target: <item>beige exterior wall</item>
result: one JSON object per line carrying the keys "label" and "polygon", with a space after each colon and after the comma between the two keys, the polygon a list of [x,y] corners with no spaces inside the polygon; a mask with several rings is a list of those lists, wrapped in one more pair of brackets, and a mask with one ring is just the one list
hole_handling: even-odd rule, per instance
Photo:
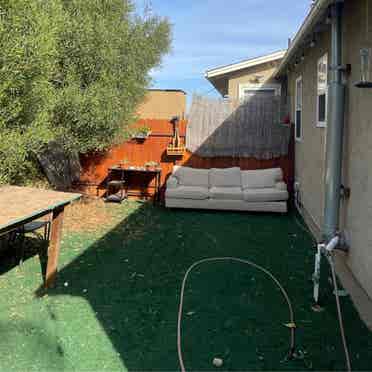
{"label": "beige exterior wall", "polygon": [[[341,229],[345,232],[350,248],[348,264],[355,277],[372,299],[372,167],[372,89],[357,89],[353,84],[359,79],[360,71],[360,63],[359,54],[360,48],[367,46],[372,48],[372,12],[366,12],[366,2],[361,0],[345,1],[343,63],[352,65],[352,72],[347,81],[343,183],[352,190],[349,199],[342,202],[342,210],[340,220]],[[305,60],[297,68],[295,72],[291,72],[288,80],[292,111],[292,118],[294,118],[294,105],[295,79],[301,74],[303,79],[303,138],[301,142],[296,142],[296,178],[300,182],[302,199],[306,212],[312,216],[320,229],[323,218],[324,196],[324,179],[326,128],[316,128],[316,82],[317,60],[326,52],[330,52],[330,29],[321,35],[321,40],[314,48],[307,51]]]}
{"label": "beige exterior wall", "polygon": [[330,42],[329,33],[324,33],[311,53],[307,54],[305,60],[300,63],[294,72],[291,73],[288,80],[290,98],[291,116],[293,123],[295,119],[295,88],[297,78],[301,77],[303,85],[302,124],[302,140],[296,140],[295,147],[295,177],[296,181],[300,182],[301,196],[302,201],[308,213],[319,230],[323,221],[324,195],[324,172],[326,140],[326,128],[317,127],[317,63],[319,58],[329,51]]}
{"label": "beige exterior wall", "polygon": [[144,103],[140,105],[137,112],[140,119],[165,119],[170,120],[173,116],[178,116],[182,119],[184,119],[186,110],[186,94],[181,91],[153,90],[149,90],[149,91],[145,99]]}
{"label": "beige exterior wall", "polygon": [[352,65],[352,72],[348,82],[347,110],[344,173],[344,183],[351,188],[351,197],[344,205],[342,217],[342,223],[346,231],[351,248],[348,263],[354,274],[372,299],[372,184],[372,89],[358,89],[353,84],[360,79],[360,48],[367,46],[372,49],[372,12],[366,12],[366,2],[362,0],[354,0],[345,3],[345,23],[344,62]]}
{"label": "beige exterior wall", "polygon": [[239,99],[239,88],[240,84],[278,84],[278,82],[272,77],[280,61],[274,61],[245,69],[234,73],[231,73],[228,78],[228,94],[231,99]]}

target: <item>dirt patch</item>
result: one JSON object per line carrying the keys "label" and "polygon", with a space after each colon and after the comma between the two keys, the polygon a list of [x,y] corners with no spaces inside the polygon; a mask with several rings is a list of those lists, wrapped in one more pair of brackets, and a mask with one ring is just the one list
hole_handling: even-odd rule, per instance
{"label": "dirt patch", "polygon": [[83,197],[82,199],[74,203],[65,209],[64,228],[69,231],[82,232],[92,232],[105,227],[111,224],[113,219],[113,216],[108,207],[102,199]]}

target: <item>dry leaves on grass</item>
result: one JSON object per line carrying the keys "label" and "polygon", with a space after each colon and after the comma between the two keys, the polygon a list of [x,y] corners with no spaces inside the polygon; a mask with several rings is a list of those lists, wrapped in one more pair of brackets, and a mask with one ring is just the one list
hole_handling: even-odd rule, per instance
{"label": "dry leaves on grass", "polygon": [[83,198],[79,201],[74,203],[67,208],[66,207],[64,222],[64,228],[67,230],[77,232],[91,232],[101,228],[103,228],[111,224],[113,217],[107,206],[102,199]]}

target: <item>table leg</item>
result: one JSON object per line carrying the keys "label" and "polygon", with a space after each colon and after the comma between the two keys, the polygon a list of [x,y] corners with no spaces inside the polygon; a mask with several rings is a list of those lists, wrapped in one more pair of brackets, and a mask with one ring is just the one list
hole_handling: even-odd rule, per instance
{"label": "table leg", "polygon": [[46,271],[45,286],[47,288],[53,286],[55,280],[57,275],[58,267],[58,261],[60,248],[60,244],[62,232],[63,219],[64,213],[64,207],[53,210],[52,219],[51,233],[49,246],[48,251],[47,267]]}
{"label": "table leg", "polygon": [[153,197],[153,205],[156,205],[158,193],[158,178],[156,173],[155,178],[155,193]]}
{"label": "table leg", "polygon": [[160,205],[161,199],[161,173],[159,173],[159,174],[158,178],[159,176],[158,191],[158,201]]}
{"label": "table leg", "polygon": [[160,200],[161,194],[160,196],[161,184],[161,173],[158,173],[157,178],[158,179],[157,184],[157,200],[158,204],[160,204]]}

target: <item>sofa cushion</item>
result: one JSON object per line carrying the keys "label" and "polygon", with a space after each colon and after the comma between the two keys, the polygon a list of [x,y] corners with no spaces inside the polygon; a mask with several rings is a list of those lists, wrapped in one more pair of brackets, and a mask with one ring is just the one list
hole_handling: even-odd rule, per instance
{"label": "sofa cushion", "polygon": [[230,168],[220,169],[214,168],[210,169],[209,178],[211,188],[212,187],[241,187],[241,171],[239,167],[234,167]]}
{"label": "sofa cushion", "polygon": [[282,182],[277,182],[275,186],[276,188],[280,190],[284,190],[287,191],[287,185],[286,183],[281,181]]}
{"label": "sofa cushion", "polygon": [[210,197],[214,199],[227,200],[243,200],[243,195],[241,187],[211,187],[209,191],[210,195]]}
{"label": "sofa cushion", "polygon": [[286,201],[288,198],[288,192],[285,190],[280,190],[276,188],[259,188],[255,189],[244,189],[243,192],[243,197],[245,201],[250,202],[261,202],[282,201]]}
{"label": "sofa cushion", "polygon": [[166,190],[166,198],[187,199],[200,200],[204,200],[209,198],[209,192],[208,188],[204,187],[196,186],[180,186],[176,188],[170,188]]}
{"label": "sofa cushion", "polygon": [[178,187],[178,180],[175,176],[171,175],[167,180],[166,183],[166,187],[169,188],[174,188]]}
{"label": "sofa cushion", "polygon": [[177,178],[180,185],[191,186],[200,186],[209,187],[209,169],[197,169],[189,167],[179,166],[174,166],[173,172],[173,176]]}
{"label": "sofa cushion", "polygon": [[282,180],[283,176],[281,168],[270,168],[272,169],[252,170],[241,171],[242,183],[242,189],[250,188],[254,189],[261,188],[274,188],[276,183]]}

